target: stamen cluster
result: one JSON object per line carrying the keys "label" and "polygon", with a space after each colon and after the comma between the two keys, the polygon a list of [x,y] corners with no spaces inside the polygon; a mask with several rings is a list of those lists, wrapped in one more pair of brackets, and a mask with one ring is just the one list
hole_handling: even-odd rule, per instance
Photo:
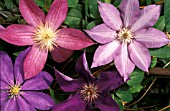
{"label": "stamen cluster", "polygon": [[134,35],[133,35],[132,31],[127,28],[125,28],[121,29],[117,34],[118,38],[118,40],[128,43],[130,43],[132,40]]}
{"label": "stamen cluster", "polygon": [[15,86],[11,86],[9,91],[10,93],[10,97],[17,97],[19,95],[21,87],[19,86],[21,85],[13,85]]}

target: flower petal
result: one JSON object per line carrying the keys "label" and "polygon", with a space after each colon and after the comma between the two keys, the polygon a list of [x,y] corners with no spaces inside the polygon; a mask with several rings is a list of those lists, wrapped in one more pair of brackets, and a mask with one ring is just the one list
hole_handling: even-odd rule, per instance
{"label": "flower petal", "polygon": [[150,65],[151,61],[151,59],[149,51],[146,47],[139,43],[134,41],[135,42],[130,43],[130,46],[129,44],[128,48],[130,55],[130,57],[134,64],[139,68],[147,72],[148,72],[148,69]]}
{"label": "flower petal", "polygon": [[76,64],[75,70],[77,74],[78,73],[81,77],[81,78],[87,82],[88,84],[88,82],[92,82],[94,78],[91,73],[90,68],[89,70],[88,64],[86,58],[86,56],[85,51],[78,60]]}
{"label": "flower petal", "polygon": [[2,105],[1,107],[1,111],[18,111],[18,105],[15,98],[11,98],[8,100],[3,104]]}
{"label": "flower petal", "polygon": [[24,67],[23,65],[24,69],[24,75],[25,79],[31,78],[32,77],[38,74],[43,68],[47,58],[48,52],[46,50],[42,50],[39,48],[33,45],[30,51],[27,55],[24,61]]}
{"label": "flower petal", "polygon": [[4,28],[5,29],[1,24],[0,26],[0,30],[1,32]]}
{"label": "flower petal", "polygon": [[51,6],[46,17],[46,21],[45,19],[46,23],[50,24],[48,25],[55,30],[63,23],[66,18],[67,13],[68,9],[68,7],[67,0],[54,0],[54,1]]}
{"label": "flower petal", "polygon": [[29,51],[30,51],[31,47],[28,48],[20,53],[16,59],[15,61],[14,68],[14,73],[15,79],[17,84],[22,84],[24,82],[24,78],[23,63],[25,58]]}
{"label": "flower petal", "polygon": [[105,24],[101,24],[97,26],[96,26],[90,30],[85,30],[86,33],[94,40],[99,43],[104,44],[110,42],[114,40],[116,36],[116,31],[115,31],[111,29],[107,26]]}
{"label": "flower petal", "polygon": [[94,44],[94,42],[86,35],[81,31],[77,29],[67,28],[64,28],[60,29],[57,33],[57,37],[56,44],[64,48],[72,50],[79,50],[85,48]]}
{"label": "flower petal", "polygon": [[118,105],[111,97],[112,96],[105,96],[107,97],[101,96],[100,98],[95,101],[95,107],[100,109],[102,111],[120,111],[120,109]]}
{"label": "flower petal", "polygon": [[2,51],[0,51],[0,80],[1,80],[5,82],[10,85],[14,85],[14,78],[13,69],[13,65],[11,60],[7,53],[6,53]]}
{"label": "flower petal", "polygon": [[21,88],[21,90],[43,90],[48,88],[48,86],[49,88],[51,84],[53,80],[53,79],[50,74],[44,71],[42,71],[34,77],[30,79],[25,81]]}
{"label": "flower petal", "polygon": [[30,103],[32,107],[33,106],[38,109],[43,110],[50,110],[53,106],[55,103],[54,102],[49,95],[45,94],[41,92],[26,91],[22,92],[22,96],[26,99],[25,100],[29,102],[29,105]]}
{"label": "flower petal", "polygon": [[18,105],[19,107],[17,111],[37,111],[34,107],[29,104],[25,99],[20,96],[18,96],[17,99]]}
{"label": "flower petal", "polygon": [[0,93],[0,107],[7,101],[9,97],[9,93],[5,92],[1,90]]}
{"label": "flower petal", "polygon": [[[2,80],[0,80],[0,90],[5,90],[6,91],[10,89],[10,85],[5,82]],[[0,77],[1,77],[1,76],[0,75]]]}
{"label": "flower petal", "polygon": [[154,25],[159,18],[160,12],[160,6],[156,5],[151,5],[144,7],[144,10],[143,8],[140,14],[141,14],[141,15],[139,19],[135,22],[131,29],[132,30],[135,32],[135,31],[145,28],[147,28]]}
{"label": "flower petal", "polygon": [[19,4],[19,8],[22,15],[29,25],[31,25],[35,27],[41,23],[44,23],[45,19],[45,15],[43,11],[37,6],[33,0],[20,0]]}
{"label": "flower petal", "polygon": [[102,72],[99,77],[97,81],[96,82],[99,87],[99,88],[101,92],[105,92],[108,93],[110,91],[115,89],[124,83],[124,80],[123,79],[117,71],[109,71],[105,72]]}
{"label": "flower petal", "polygon": [[73,51],[71,50],[66,49],[59,46],[53,48],[55,49],[51,51],[51,55],[54,60],[59,63],[66,61],[73,53]]}
{"label": "flower petal", "polygon": [[1,30],[0,36],[3,40],[12,44],[14,44],[20,46],[32,45],[34,42],[32,39],[32,37],[34,33],[33,34],[34,28],[34,27],[26,25],[21,25],[13,24],[15,25],[11,25],[7,27],[7,28],[2,31]]}
{"label": "flower petal", "polygon": [[66,92],[74,92],[78,90],[81,86],[82,82],[81,81],[77,79],[73,79],[61,73],[57,70],[55,68],[55,73],[57,81],[63,91],[64,90]]}
{"label": "flower petal", "polygon": [[158,48],[163,46],[169,43],[170,41],[165,33],[162,32],[156,29],[152,28],[147,28],[149,29],[145,29],[138,31],[135,33],[135,37],[136,41],[140,42],[142,44],[148,48]]}
{"label": "flower petal", "polygon": [[81,97],[77,94],[70,96],[68,99],[55,105],[53,108],[53,111],[92,111],[90,110],[86,110],[86,102],[80,98]]}
{"label": "flower petal", "polygon": [[119,7],[121,13],[121,17],[122,16],[125,27],[131,27],[138,18],[140,9],[139,5],[139,1],[137,0],[122,0],[122,1]]}
{"label": "flower petal", "polygon": [[125,43],[123,42],[120,49],[119,53],[115,59],[115,61],[114,62],[116,67],[120,74],[124,79],[124,81],[127,81],[129,77],[129,76],[132,72],[134,70],[135,66],[131,61],[129,58],[127,47],[127,43]]}
{"label": "flower petal", "polygon": [[116,40],[114,40],[114,41],[104,45],[100,45],[95,52],[93,59],[93,62],[91,67],[94,68],[92,67],[96,67],[107,64],[113,61],[116,55],[117,55],[118,49],[120,45],[120,43]]}
{"label": "flower petal", "polygon": [[118,12],[117,8],[110,4],[100,2],[99,0],[98,3],[99,5],[98,6],[100,14],[105,24],[114,30],[120,30],[122,27],[122,21],[121,20],[119,10]]}

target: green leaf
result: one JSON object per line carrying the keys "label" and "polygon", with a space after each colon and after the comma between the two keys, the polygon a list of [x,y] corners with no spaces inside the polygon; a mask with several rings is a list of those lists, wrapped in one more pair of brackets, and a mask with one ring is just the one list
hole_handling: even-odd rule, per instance
{"label": "green leaf", "polygon": [[37,5],[41,7],[43,7],[44,6],[45,0],[34,0]]}
{"label": "green leaf", "polygon": [[5,5],[7,8],[8,9],[13,9],[15,5],[14,4],[12,0],[3,0],[5,1]]}
{"label": "green leaf", "polygon": [[170,5],[170,0],[165,0],[164,7],[164,13],[165,17],[166,31],[169,32],[170,32],[170,8],[169,3]]}
{"label": "green leaf", "polygon": [[157,57],[153,57],[151,63],[150,67],[152,68],[156,66],[155,65],[157,64]]}
{"label": "green leaf", "polygon": [[159,58],[170,58],[170,47],[166,46],[163,47],[155,49],[150,49],[150,54],[153,56],[155,56]]}
{"label": "green leaf", "polygon": [[52,2],[52,0],[45,0],[43,9],[48,12],[49,9]]}
{"label": "green leaf", "polygon": [[152,0],[146,0],[147,5],[148,5],[152,4]]}
{"label": "green leaf", "polygon": [[99,18],[100,16],[98,8],[98,5],[97,0],[88,0],[90,1],[89,5],[90,17],[94,18],[95,19]]}
{"label": "green leaf", "polygon": [[104,0],[105,2],[110,4],[111,2],[111,0]]}
{"label": "green leaf", "polygon": [[120,89],[116,91],[116,94],[122,101],[129,102],[133,100],[133,97],[130,91],[128,90],[122,90]]}
{"label": "green leaf", "polygon": [[50,94],[52,99],[57,103],[58,102],[55,96],[55,94],[53,90],[53,89],[50,88]]}
{"label": "green leaf", "polygon": [[120,4],[122,0],[115,0],[114,2],[114,6],[118,7]]}
{"label": "green leaf", "polygon": [[144,72],[141,70],[137,68],[131,73],[133,74],[130,74],[130,80],[127,81],[127,84],[131,87],[132,87],[136,85],[140,84],[144,77]]}
{"label": "green leaf", "polygon": [[85,0],[85,13],[88,18],[89,16],[89,5],[90,1],[89,0]]}
{"label": "green leaf", "polygon": [[88,24],[86,28],[88,30],[94,27],[102,22],[102,20],[100,19],[93,21]]}
{"label": "green leaf", "polygon": [[132,93],[136,93],[141,91],[143,87],[142,85],[138,84],[139,85],[135,85],[131,87],[130,88],[130,92]]}
{"label": "green leaf", "polygon": [[119,106],[120,110],[123,111],[124,111],[124,107],[121,100],[117,97],[116,98],[114,94],[112,94],[112,99],[116,101]]}
{"label": "green leaf", "polygon": [[158,29],[159,30],[163,31],[165,27],[165,16],[161,16],[157,22],[154,26],[154,28]]}
{"label": "green leaf", "polygon": [[68,0],[68,7],[76,7],[78,3],[78,0]]}

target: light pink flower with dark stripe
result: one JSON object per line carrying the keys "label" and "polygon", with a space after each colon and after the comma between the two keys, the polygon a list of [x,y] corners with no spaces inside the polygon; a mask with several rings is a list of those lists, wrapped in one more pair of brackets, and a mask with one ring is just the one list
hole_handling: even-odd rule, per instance
{"label": "light pink flower with dark stripe", "polygon": [[140,9],[138,0],[122,0],[118,11],[117,8],[110,4],[99,2],[98,1],[99,7],[99,11],[104,23],[99,25],[95,27],[90,30],[86,30],[87,34],[93,39],[100,44],[96,51],[94,55],[92,66],[93,67],[95,67],[107,64],[113,61],[114,60],[115,65],[118,70],[125,81],[128,79],[129,74],[131,74],[134,69],[135,65],[144,71],[148,72],[148,68],[150,65],[151,61],[151,57],[148,49],[146,48],[158,48],[167,44],[168,44],[169,40],[167,38],[166,34],[152,27],[155,24],[159,17],[160,13],[160,6],[156,5],[151,5],[144,7],[141,11]]}
{"label": "light pink flower with dark stripe", "polygon": [[30,51],[26,57],[24,61],[24,72],[25,78],[29,78],[34,76],[40,72],[44,66],[45,63],[47,58],[48,52],[49,51],[50,51],[53,58],[56,62],[62,62],[69,58],[73,52],[72,50],[79,50],[83,48],[85,48],[95,43],[89,38],[84,33],[79,30],[70,28],[65,28],[59,29],[59,27],[65,19],[67,14],[68,7],[67,0],[54,0],[49,10],[47,15],[45,15],[43,11],[35,4],[33,0],[20,0],[19,5],[20,11],[25,20],[27,21],[28,25],[22,25],[16,24],[8,26],[5,30],[0,33],[0,35],[2,39],[12,44],[19,45],[17,46],[22,46],[31,45],[32,47]]}

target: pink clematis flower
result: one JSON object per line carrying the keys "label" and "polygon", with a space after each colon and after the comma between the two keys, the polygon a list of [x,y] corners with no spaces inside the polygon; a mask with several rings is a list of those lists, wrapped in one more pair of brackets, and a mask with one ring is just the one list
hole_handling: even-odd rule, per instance
{"label": "pink clematis flower", "polygon": [[73,52],[72,50],[79,50],[95,43],[89,38],[84,33],[79,30],[70,28],[65,28],[59,29],[59,27],[65,19],[67,14],[68,7],[67,0],[54,0],[48,12],[47,16],[45,16],[45,15],[41,9],[35,4],[33,0],[20,0],[19,5],[20,11],[22,15],[29,25],[20,25],[16,24],[8,26],[5,30],[0,33],[0,35],[2,39],[12,44],[19,45],[17,46],[22,46],[31,45],[32,47],[30,51],[27,55],[24,61],[24,75],[27,79],[32,77],[39,73],[42,69],[43,68],[47,58],[48,52],[49,50],[51,53],[52,57],[57,63],[65,61],[68,57],[70,57]]}
{"label": "pink clematis flower", "polygon": [[94,55],[92,66],[93,67],[95,67],[107,64],[113,61],[114,60],[115,65],[123,78],[124,76],[124,80],[125,82],[128,78],[129,74],[131,74],[134,69],[135,65],[144,71],[148,72],[148,67],[150,66],[151,60],[150,54],[148,49],[146,48],[158,48],[167,44],[168,44],[169,40],[167,38],[166,34],[156,29],[151,27],[155,24],[159,17],[160,13],[160,6],[156,5],[154,5],[146,6],[144,9],[140,10],[139,4],[138,0],[122,0],[118,11],[113,5],[105,3],[99,2],[99,11],[104,23],[99,25],[95,27],[90,30],[86,30],[87,34],[93,39],[100,44],[96,51]]}

